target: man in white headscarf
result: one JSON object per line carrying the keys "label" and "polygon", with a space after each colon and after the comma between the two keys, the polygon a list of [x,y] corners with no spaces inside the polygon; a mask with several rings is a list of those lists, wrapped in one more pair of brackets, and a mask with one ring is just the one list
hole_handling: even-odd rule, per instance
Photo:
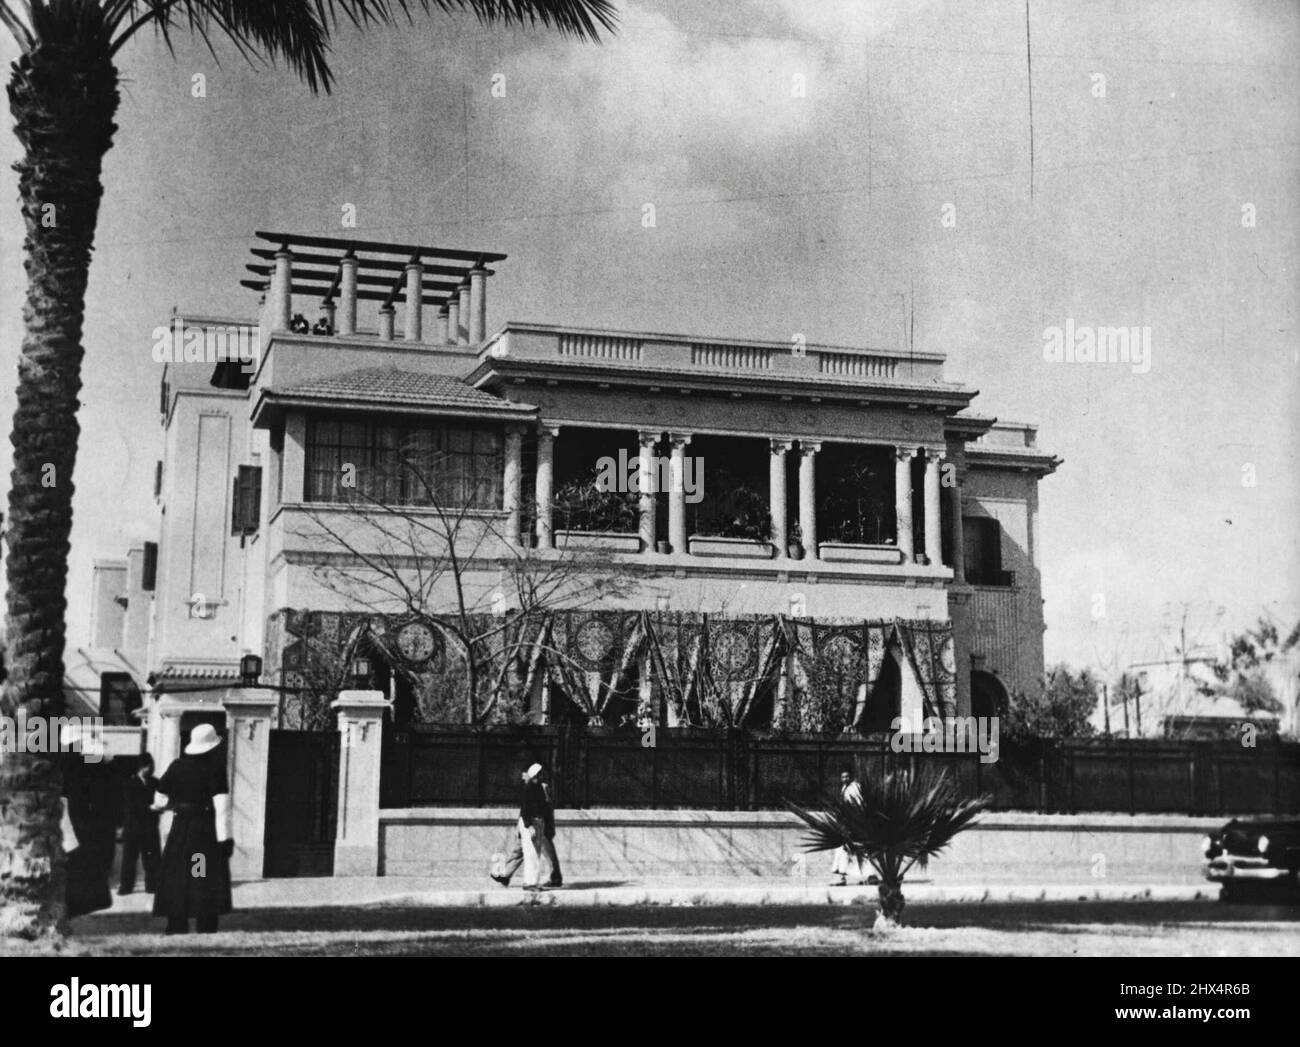
{"label": "man in white headscarf", "polygon": [[524,889],[530,891],[541,890],[541,880],[539,850],[544,847],[546,822],[547,798],[540,779],[543,769],[541,763],[533,763],[525,773],[523,797],[519,819],[519,831],[524,857]]}
{"label": "man in white headscarf", "polygon": [[[835,849],[833,856],[831,886],[847,886],[847,877],[851,866],[856,867],[858,883],[863,884],[869,882],[860,860],[845,847]],[[861,785],[855,778],[853,766],[847,763],[842,766],[840,774],[841,798],[845,804],[861,804],[863,800]]]}

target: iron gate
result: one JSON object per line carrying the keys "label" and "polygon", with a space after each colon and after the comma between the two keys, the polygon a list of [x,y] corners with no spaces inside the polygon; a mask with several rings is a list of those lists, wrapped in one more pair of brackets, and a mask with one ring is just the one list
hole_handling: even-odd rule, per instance
{"label": "iron gate", "polygon": [[338,731],[299,731],[271,730],[268,763],[263,875],[269,877],[332,876],[337,819],[340,737]]}

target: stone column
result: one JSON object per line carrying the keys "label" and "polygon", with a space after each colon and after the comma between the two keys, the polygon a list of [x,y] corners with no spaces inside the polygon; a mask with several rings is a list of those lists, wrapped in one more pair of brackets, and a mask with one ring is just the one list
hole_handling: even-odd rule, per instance
{"label": "stone column", "polygon": [[639,521],[639,534],[643,552],[654,553],[656,545],[656,479],[655,446],[661,434],[641,431],[638,435],[639,443],[638,463]]}
{"label": "stone column", "polygon": [[448,296],[447,305],[447,344],[455,344],[459,342],[458,332],[459,328],[459,297],[455,294]]}
{"label": "stone column", "polygon": [[691,438],[690,434],[670,433],[669,438],[671,448],[670,469],[669,516],[669,540],[673,555],[684,555],[688,553],[685,492],[684,478],[685,474],[685,448],[689,443]]}
{"label": "stone column", "polygon": [[818,559],[818,551],[816,513],[816,488],[815,457],[820,448],[820,442],[800,440],[799,480],[799,507],[801,538],[806,558]]}
{"label": "stone column", "polygon": [[965,583],[964,546],[964,538],[962,521],[961,488],[959,483],[948,489],[948,501],[953,537],[953,561],[954,581],[959,584]]}
{"label": "stone column", "polygon": [[486,334],[486,315],[485,282],[488,271],[480,266],[469,271],[469,302],[468,337],[470,344],[477,345],[482,343]]}
{"label": "stone column", "polygon": [[296,504],[304,501],[306,485],[306,416],[300,411],[292,411],[285,415],[284,439],[281,456],[281,504]]}
{"label": "stone column", "polygon": [[350,690],[341,692],[331,706],[338,712],[338,727],[341,737],[339,777],[338,820],[335,847],[334,876],[375,876],[379,874],[379,798],[382,720],[390,705],[381,691]]}
{"label": "stone column", "polygon": [[418,262],[407,263],[404,271],[406,279],[405,298],[405,321],[404,338],[408,341],[418,342],[422,340],[423,292],[422,284],[423,266]]}
{"label": "stone column", "polygon": [[449,344],[448,331],[448,307],[445,302],[438,307],[436,318],[435,334],[434,343],[442,345]]}
{"label": "stone column", "polygon": [[394,308],[392,304],[381,305],[378,312],[379,324],[379,338],[384,341],[394,341]]}
{"label": "stone column", "polygon": [[263,875],[269,736],[278,714],[279,697],[276,692],[263,688],[242,688],[229,690],[223,698],[227,719],[227,743],[229,754],[229,780],[232,815],[232,832],[235,848],[231,861],[232,878],[240,880],[261,879]]}
{"label": "stone column", "polygon": [[553,449],[554,439],[559,430],[551,427],[543,426],[538,431],[537,467],[535,487],[537,516],[536,527],[539,548],[554,548],[554,542],[552,518],[553,512]]}
{"label": "stone column", "polygon": [[941,529],[941,507],[940,462],[943,457],[944,451],[927,449],[925,453],[924,504],[925,551],[928,562],[933,566],[942,566]]}
{"label": "stone column", "polygon": [[904,564],[915,560],[913,533],[911,462],[916,448],[899,446],[895,448],[896,467],[895,474],[897,542]]}
{"label": "stone column", "polygon": [[153,705],[150,716],[149,736],[147,740],[147,750],[154,758],[156,775],[160,776],[181,753],[180,717],[193,706],[173,696],[164,694]]}
{"label": "stone column", "polygon": [[507,514],[505,538],[508,543],[518,546],[521,542],[521,500],[522,436],[522,432],[518,426],[508,425],[505,431],[505,447],[503,485],[503,508]]}
{"label": "stone column", "polygon": [[292,313],[292,252],[286,249],[276,252],[273,291],[272,331],[282,331],[288,329]]}
{"label": "stone column", "polygon": [[788,556],[789,536],[786,495],[787,481],[787,454],[792,448],[792,440],[771,439],[769,464],[771,537],[778,559]]}
{"label": "stone column", "polygon": [[469,340],[470,309],[470,285],[467,279],[460,287],[458,291],[458,317],[457,336],[456,340],[458,344],[468,344]]}
{"label": "stone column", "polygon": [[340,316],[338,333],[342,335],[355,335],[357,328],[358,259],[349,254],[342,259],[340,265]]}

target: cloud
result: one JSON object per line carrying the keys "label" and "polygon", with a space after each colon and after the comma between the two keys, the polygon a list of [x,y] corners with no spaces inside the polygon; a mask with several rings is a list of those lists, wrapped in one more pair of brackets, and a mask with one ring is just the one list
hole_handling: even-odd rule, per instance
{"label": "cloud", "polygon": [[853,131],[840,122],[846,101],[832,88],[846,53],[817,42],[748,35],[696,34],[663,14],[632,4],[627,10],[624,33],[600,47],[577,49],[539,38],[504,62],[509,102],[483,114],[501,122],[497,132],[516,162],[545,172],[545,181],[557,205],[579,193],[590,207],[638,209],[646,201],[657,205],[768,196],[779,209],[782,192],[807,190],[822,140]]}

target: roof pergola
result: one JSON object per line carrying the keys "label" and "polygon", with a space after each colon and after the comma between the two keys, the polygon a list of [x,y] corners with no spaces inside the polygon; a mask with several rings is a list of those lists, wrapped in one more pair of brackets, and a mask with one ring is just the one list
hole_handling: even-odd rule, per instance
{"label": "roof pergola", "polygon": [[389,305],[407,296],[407,268],[413,263],[421,265],[421,304],[440,306],[467,284],[471,271],[505,259],[505,254],[434,247],[261,231],[255,231],[255,236],[278,246],[251,250],[256,261],[245,266],[256,278],[241,280],[241,286],[264,292],[271,288],[276,253],[286,250],[293,255],[291,293],[331,301],[340,293],[344,259],[357,260],[357,298]]}

